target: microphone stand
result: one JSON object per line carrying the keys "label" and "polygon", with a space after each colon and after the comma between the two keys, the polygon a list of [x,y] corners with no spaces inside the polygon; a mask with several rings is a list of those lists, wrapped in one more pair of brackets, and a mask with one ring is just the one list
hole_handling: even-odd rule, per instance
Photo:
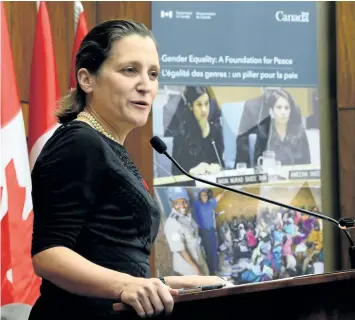
{"label": "microphone stand", "polygon": [[297,211],[321,219],[326,220],[332,223],[342,230],[345,234],[349,241],[350,245],[348,253],[349,253],[350,263],[351,269],[355,269],[355,248],[354,243],[347,229],[349,228],[353,228],[355,224],[355,220],[348,218],[343,218],[338,221],[336,219],[317,213],[306,210],[299,208],[294,207],[290,205],[280,203],[276,201],[264,198],[241,190],[237,190],[217,183],[208,181],[194,176],[190,174],[182,168],[172,156],[165,150],[161,152],[170,159],[179,170],[185,175],[195,180],[223,189],[236,193],[249,197],[273,204],[282,207],[287,208],[291,210]]}

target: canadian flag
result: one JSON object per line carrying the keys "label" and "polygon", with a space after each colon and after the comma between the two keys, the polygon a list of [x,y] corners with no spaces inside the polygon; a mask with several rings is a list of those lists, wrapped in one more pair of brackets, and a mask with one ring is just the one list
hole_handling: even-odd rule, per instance
{"label": "canadian flag", "polygon": [[31,257],[31,246],[33,221],[31,191],[31,180],[24,122],[17,89],[5,11],[3,2],[1,2],[1,109],[0,132],[1,144],[0,148],[1,156],[0,193],[1,223],[1,313],[6,319],[5,315],[10,308],[17,319],[23,319],[24,313],[28,313],[31,307],[39,295],[39,288],[41,281],[33,272]]}
{"label": "canadian flag", "polygon": [[81,42],[88,32],[86,20],[82,3],[79,1],[75,1],[74,4],[74,28],[75,36],[72,54],[72,61],[70,79],[70,88],[75,88],[77,83],[76,79],[75,68],[76,55],[79,49]]}
{"label": "canadian flag", "polygon": [[37,6],[38,10],[37,17],[32,59],[30,84],[29,111],[28,142],[30,154],[30,166],[32,171],[35,162],[44,145],[58,126],[58,124],[54,114],[60,94],[57,77],[55,57],[52,40],[52,36],[48,12],[45,2],[41,1],[37,1]]}

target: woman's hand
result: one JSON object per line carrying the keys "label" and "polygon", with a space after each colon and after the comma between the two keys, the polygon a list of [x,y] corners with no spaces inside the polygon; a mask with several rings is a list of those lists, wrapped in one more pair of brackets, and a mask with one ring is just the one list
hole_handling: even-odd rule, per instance
{"label": "woman's hand", "polygon": [[197,175],[201,175],[206,173],[207,168],[209,168],[209,164],[204,162],[202,162],[195,167],[191,169],[190,169],[189,173],[192,174]]}
{"label": "woman's hand", "polygon": [[[178,291],[169,287],[156,278],[147,279],[141,278],[135,278],[133,282],[126,286],[126,288],[121,291],[120,298],[121,302],[132,307],[140,317],[149,317],[160,314],[165,310],[166,313],[171,313],[173,309],[174,303],[173,296],[178,295]],[[124,309],[121,304],[114,304],[113,308],[116,311],[120,311]]]}
{"label": "woman's hand", "polygon": [[222,278],[217,276],[187,275],[189,276],[179,276],[165,277],[165,279],[169,285],[170,285],[174,288],[189,288],[208,285],[215,285],[223,283],[226,281]]}
{"label": "woman's hand", "polygon": [[220,165],[216,163],[212,163],[210,164],[203,162],[200,163],[200,164],[195,167],[191,169],[190,169],[189,173],[197,175],[208,174],[215,174],[219,173],[222,169]]}
{"label": "woman's hand", "polygon": [[225,284],[225,287],[233,287],[234,285],[233,283],[226,280],[220,277],[216,276],[195,276],[196,278],[194,281],[196,282],[196,286],[214,285],[219,284]]}
{"label": "woman's hand", "polygon": [[193,276],[192,275],[193,279],[191,279],[195,284],[195,286],[199,286],[212,285],[220,284],[225,282],[225,280],[220,277],[216,276]]}
{"label": "woman's hand", "polygon": [[216,174],[220,172],[222,168],[221,167],[219,164],[215,163],[211,163],[206,169],[207,172],[211,174]]}

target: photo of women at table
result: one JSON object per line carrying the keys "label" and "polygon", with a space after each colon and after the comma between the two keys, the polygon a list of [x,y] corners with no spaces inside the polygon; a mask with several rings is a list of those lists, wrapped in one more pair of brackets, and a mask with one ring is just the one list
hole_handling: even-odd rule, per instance
{"label": "photo of women at table", "polygon": [[[288,181],[295,179],[294,171],[308,172],[320,170],[320,150],[319,107],[316,88],[247,87],[161,86],[153,107],[153,134],[158,136],[165,142],[168,151],[186,171],[217,183],[217,178],[244,175],[267,174],[266,179],[257,179],[257,184],[271,183],[275,181]],[[176,168],[166,156],[153,151],[154,169],[154,186],[180,185],[196,186]],[[305,181],[315,180],[319,181],[319,177],[305,174]]]}
{"label": "photo of women at table", "polygon": [[[264,98],[258,117],[255,133],[256,135],[256,140],[254,148],[254,159],[256,160],[252,165],[258,165],[258,160],[262,157],[265,152],[273,155],[274,161],[279,161],[281,165],[307,165],[311,163],[310,154],[310,149],[305,127],[302,122],[302,117],[300,109],[295,103],[290,93],[283,89],[279,89],[269,90]],[[237,137],[237,152],[236,163],[249,163],[249,141],[244,139],[243,134]],[[246,125],[241,120],[241,125]],[[245,113],[247,112],[247,108],[245,108]]]}
{"label": "photo of women at table", "polygon": [[[167,144],[169,152],[185,170],[193,174],[212,174],[220,172],[224,167],[224,162],[223,158],[224,146],[223,136],[221,124],[221,114],[220,109],[215,100],[211,96],[207,87],[197,86],[188,86],[170,91],[173,92],[165,100],[161,98],[153,107],[153,132],[160,134],[163,141]],[[162,156],[156,155],[155,166],[155,176],[181,175],[182,173],[173,165],[167,161]]]}
{"label": "photo of women at table", "polygon": [[[214,274],[225,277],[235,284],[250,283],[324,272],[323,239],[323,230],[322,221],[311,216],[282,207],[273,205],[230,192],[215,188],[210,189],[191,187],[160,187],[155,189],[155,196],[162,210],[162,218],[155,249],[155,266],[158,277],[185,272],[199,274],[204,270],[205,274]],[[320,187],[280,188],[274,187],[263,191],[259,188],[243,188],[243,191],[261,195],[285,203],[314,212],[319,212]],[[213,222],[209,229],[213,231],[216,243],[209,238],[207,242],[202,240],[203,230],[207,225],[201,225],[201,219]],[[210,201],[211,209],[203,213],[196,204],[205,201]],[[177,205],[172,201],[186,202],[184,214],[176,212]],[[195,259],[183,259],[185,249],[190,251]],[[208,257],[208,252],[217,255],[217,265]],[[199,244],[200,251],[198,256],[195,244]]]}
{"label": "photo of women at table", "polygon": [[[193,174],[218,173],[224,167],[223,160],[223,144],[222,129],[219,120],[214,122],[209,120],[210,108],[210,97],[206,87],[186,87],[183,93],[183,108],[179,126],[176,134],[173,138],[173,156],[185,170]],[[173,175],[177,175],[181,172],[173,165],[172,172]]]}

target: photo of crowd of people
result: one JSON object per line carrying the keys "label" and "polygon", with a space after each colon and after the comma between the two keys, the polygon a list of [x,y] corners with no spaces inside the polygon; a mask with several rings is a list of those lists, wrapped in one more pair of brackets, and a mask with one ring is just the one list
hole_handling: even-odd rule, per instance
{"label": "photo of crowd of people", "polygon": [[[155,187],[155,196],[161,208],[162,214],[162,221],[156,244],[155,259],[155,266],[158,277],[172,274],[189,275],[193,274],[208,275],[217,275],[226,277],[235,284],[250,283],[324,272],[322,223],[314,217],[282,207],[272,206],[260,201],[216,188],[176,187]],[[284,188],[277,190],[271,188],[268,193],[278,194],[278,199],[298,208],[303,208],[313,212],[319,212],[319,203],[315,200],[320,198],[320,188]],[[255,193],[261,193],[260,189],[244,188],[246,192]]]}
{"label": "photo of crowd of people", "polygon": [[[320,169],[319,107],[316,88],[248,87],[162,86],[153,105],[153,134],[159,136],[166,144],[169,152],[187,172],[197,175],[212,175],[224,171],[239,169],[245,169],[258,170],[262,172],[269,172],[283,166],[293,169],[310,167]],[[180,171],[164,156],[154,152],[154,180],[158,186],[159,178],[181,175]],[[170,182],[174,182],[173,177]]]}

